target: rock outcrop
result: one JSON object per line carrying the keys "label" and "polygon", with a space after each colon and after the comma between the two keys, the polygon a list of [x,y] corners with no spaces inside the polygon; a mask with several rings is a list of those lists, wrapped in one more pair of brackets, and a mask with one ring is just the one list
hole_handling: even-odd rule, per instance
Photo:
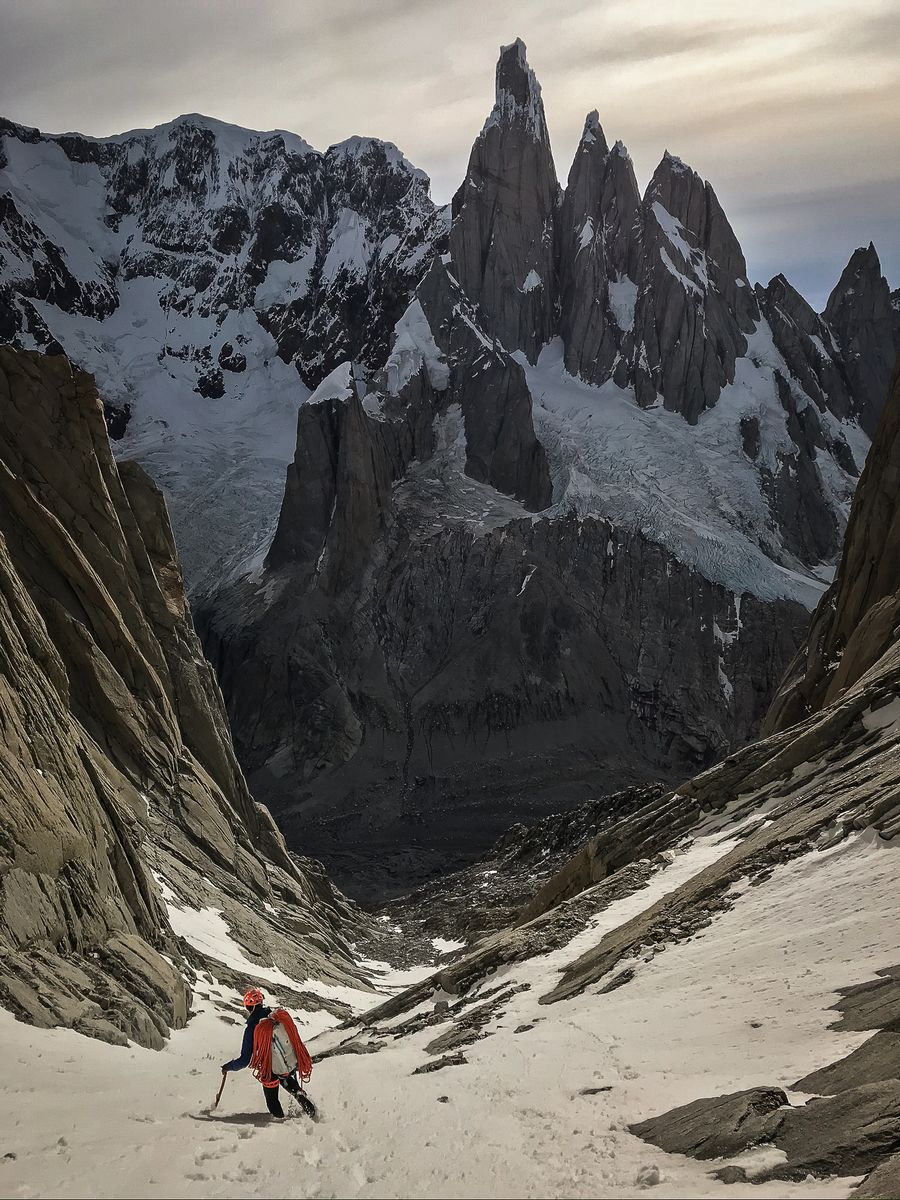
{"label": "rock outcrop", "polygon": [[759,314],[749,285],[742,251],[711,186],[679,159],[666,153],[654,174],[643,200],[644,248],[636,309],[632,372],[638,404],[653,405],[661,395],[664,405],[695,424],[703,410],[714,406],[726,384],[734,382],[737,362],[747,351],[747,335],[753,331]]}
{"label": "rock outcrop", "polygon": [[[440,396],[440,413],[458,404],[462,416],[465,441],[465,474],[521,502],[530,512],[546,509],[552,501],[552,488],[546,454],[534,431],[531,394],[522,367],[498,341],[490,342],[479,327],[470,302],[440,262],[434,260],[415,297],[440,358],[431,358],[431,368],[419,369],[398,392],[399,401],[411,412],[420,413],[430,394]],[[435,360],[447,377],[434,378]],[[392,382],[385,380],[389,392]]]}
{"label": "rock outcrop", "polygon": [[466,177],[453,199],[450,250],[453,271],[470,300],[481,307],[482,323],[489,336],[498,338],[508,350],[523,350],[531,362],[554,333],[557,280],[555,229],[558,188],[539,85],[526,60],[524,43],[518,40],[502,48],[497,66],[495,105],[471,151]]}
{"label": "rock outcrop", "polygon": [[851,391],[856,401],[855,415],[870,437],[874,435],[900,344],[895,344],[894,330],[895,316],[888,284],[882,275],[878,256],[873,243],[854,252],[829,298],[822,317],[831,328],[842,355]]}
{"label": "rock outcrop", "polygon": [[593,384],[615,377],[622,383],[628,381],[624,366],[632,340],[642,248],[643,227],[640,196],[630,157],[620,141],[610,152],[596,110],[586,117],[584,130],[571,167],[559,217],[560,287],[560,331],[564,344],[567,370]]}
{"label": "rock outcrop", "polygon": [[889,399],[859,483],[838,569],[833,583],[814,614],[807,642],[791,665],[766,720],[767,730],[783,730],[830,704],[855,685],[895,644],[900,623],[900,511],[897,486],[900,479],[900,366],[895,371]]}
{"label": "rock outcrop", "polygon": [[351,979],[351,957],[340,930],[351,911],[327,883],[295,866],[267,811],[252,801],[234,755],[220,693],[194,633],[163,497],[138,465],[112,461],[100,400],[91,377],[73,370],[66,359],[0,349],[0,793],[0,941],[4,964],[0,1000],[18,1016],[41,1025],[64,1024],[108,1040],[160,1047],[169,1029],[187,1019],[193,968],[211,962],[173,932],[173,924],[215,912],[236,940],[235,953],[269,967],[274,959],[303,979],[314,974],[340,981]]}

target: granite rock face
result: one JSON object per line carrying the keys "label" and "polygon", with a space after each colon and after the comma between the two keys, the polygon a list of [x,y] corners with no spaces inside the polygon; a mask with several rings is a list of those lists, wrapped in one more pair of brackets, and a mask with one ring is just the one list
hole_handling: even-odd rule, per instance
{"label": "granite rock face", "polygon": [[807,642],[791,665],[767,716],[766,729],[783,730],[836,700],[863,677],[894,644],[900,619],[900,505],[897,486],[900,479],[900,369],[895,370],[889,395],[855,497],[840,563],[833,583],[814,614]]}
{"label": "granite rock face", "polygon": [[370,893],[402,887],[484,850],[514,819],[589,798],[592,790],[687,773],[751,735],[806,621],[800,605],[737,597],[680,563],[658,544],[597,519],[528,513],[551,498],[548,466],[534,432],[530,397],[521,367],[499,343],[487,338],[455,281],[434,262],[396,334],[394,349],[381,373],[359,380],[348,365],[328,379],[300,412],[298,444],[276,533],[263,572],[239,578],[199,612],[204,641],[225,691],[242,765],[288,834],[325,859],[342,884]]}
{"label": "granite rock face", "polygon": [[[113,464],[98,393],[90,376],[74,371],[66,359],[0,349],[0,787],[0,938],[4,963],[0,1000],[18,1016],[43,1026],[63,1024],[110,1041],[133,1040],[153,1048],[187,1019],[193,964],[203,961],[171,929],[172,910],[217,908],[257,961],[293,966],[300,979],[320,968],[346,980],[352,967],[340,927],[351,916],[345,902],[318,878],[295,867],[267,811],[252,801],[235,758],[219,690],[193,629],[164,502],[158,489],[135,463]],[[265,918],[265,903],[287,910],[283,922]]]}
{"label": "granite rock face", "polygon": [[496,103],[473,147],[465,180],[453,199],[450,250],[454,273],[471,301],[480,306],[487,335],[498,338],[509,351],[522,350],[532,363],[555,331],[557,275],[554,221],[559,193],[539,85],[526,60],[524,44],[519,40],[502,48],[496,70]]}
{"label": "granite rock face", "polygon": [[[552,488],[546,454],[536,437],[532,417],[532,398],[522,367],[498,341],[489,342],[479,328],[470,302],[440,262],[434,261],[417,292],[417,299],[447,372],[446,387],[441,377],[437,382],[443,410],[458,404],[463,420],[466,451],[465,474],[521,502],[528,510],[539,511],[548,507],[552,500]],[[435,380],[420,370],[399,398],[415,411],[420,411],[423,388],[435,391]]]}
{"label": "granite rock face", "polygon": [[676,157],[666,153],[651,180],[643,201],[645,247],[635,319],[634,384],[638,403],[653,404],[660,395],[665,406],[694,424],[702,411],[715,405],[723,387],[734,380],[736,360],[747,352],[746,335],[753,330],[758,311],[747,281],[743,254],[711,186]]}
{"label": "granite rock face", "polygon": [[894,327],[896,319],[888,284],[882,275],[878,256],[873,243],[854,252],[829,298],[823,317],[830,326],[840,349],[852,393],[857,400],[856,417],[869,436],[874,436],[882,405],[880,398],[886,395],[899,345],[895,344]]}
{"label": "granite rock face", "polygon": [[613,377],[621,356],[627,356],[631,345],[642,250],[643,227],[640,196],[631,161],[620,141],[610,152],[596,111],[589,114],[571,167],[559,217],[560,293],[560,333],[564,341],[566,366],[571,373],[595,384]]}

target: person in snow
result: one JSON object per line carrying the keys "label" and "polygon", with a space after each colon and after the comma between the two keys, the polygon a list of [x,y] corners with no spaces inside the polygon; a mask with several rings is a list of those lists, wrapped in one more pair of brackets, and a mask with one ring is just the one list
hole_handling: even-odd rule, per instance
{"label": "person in snow", "polygon": [[[237,1071],[247,1068],[254,1061],[255,1035],[260,1021],[273,1016],[273,1010],[264,1004],[264,996],[260,988],[252,987],[243,996],[243,1005],[247,1012],[240,1056],[224,1064],[222,1068],[223,1075],[231,1071]],[[285,1115],[279,1097],[280,1086],[296,1099],[306,1114],[313,1117],[317,1114],[315,1107],[306,1095],[298,1078],[296,1066],[286,1074],[278,1074],[273,1071],[270,1055],[268,1071],[268,1082],[256,1072],[261,1082],[269,1113],[275,1118],[283,1119]]]}

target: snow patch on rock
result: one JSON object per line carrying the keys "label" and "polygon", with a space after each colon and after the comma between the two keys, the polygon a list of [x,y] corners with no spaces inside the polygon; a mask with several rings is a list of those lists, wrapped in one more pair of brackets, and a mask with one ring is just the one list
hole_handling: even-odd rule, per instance
{"label": "snow patch on rock", "polygon": [[431,386],[436,391],[445,391],[449,385],[449,368],[443,355],[436,344],[428,321],[418,299],[414,299],[395,327],[395,341],[385,366],[388,393],[398,396],[411,378],[424,366]]}

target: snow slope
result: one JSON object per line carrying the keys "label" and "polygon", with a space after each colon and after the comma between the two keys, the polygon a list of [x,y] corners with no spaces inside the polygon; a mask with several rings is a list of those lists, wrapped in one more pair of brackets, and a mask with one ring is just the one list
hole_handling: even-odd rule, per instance
{"label": "snow slope", "polygon": [[[208,980],[196,1016],[163,1053],[110,1047],[62,1030],[35,1031],[0,1013],[0,1042],[6,1067],[0,1089],[1,1155],[0,1185],[6,1194],[28,1196],[598,1196],[633,1196],[639,1171],[654,1164],[664,1196],[846,1197],[855,1179],[722,1185],[708,1174],[722,1163],[702,1163],[657,1151],[626,1132],[627,1124],[697,1097],[759,1084],[786,1083],[856,1048],[869,1034],[829,1032],[836,988],[869,980],[877,970],[897,962],[900,940],[892,918],[900,875],[900,854],[866,833],[778,868],[766,886],[742,890],[733,907],[702,932],[641,963],[631,984],[601,997],[587,993],[553,1006],[537,1004],[561,967],[585,947],[726,852],[735,841],[710,830],[681,849],[647,889],[608,908],[568,946],[497,973],[489,985],[531,985],[511,998],[466,1051],[467,1064],[417,1076],[410,1073],[429,1059],[423,1049],[442,1026],[400,1037],[375,1054],[334,1056],[317,1064],[310,1089],[324,1117],[317,1126],[298,1118],[283,1127],[267,1120],[259,1087],[246,1072],[228,1081],[217,1120],[201,1119],[218,1085],[218,1064],[235,1052],[241,1030],[215,1004],[235,997]],[[750,1170],[778,1160],[779,1151],[758,1150],[737,1159]],[[335,1031],[313,1040],[313,1054],[348,1037]],[[301,1019],[308,1035],[322,1028],[323,1014]]]}
{"label": "snow slope", "polygon": [[[777,401],[773,373],[780,361],[766,323],[762,320],[744,358],[738,361],[735,382],[725,387],[716,406],[702,413],[695,427],[661,405],[640,408],[630,387],[620,388],[611,380],[597,388],[565,372],[562,344],[558,339],[545,349],[535,367],[517,355],[526,373],[533,400],[535,428],[549,455],[554,480],[554,508],[552,512],[604,517],[623,530],[638,530],[668,548],[678,559],[739,595],[747,591],[762,599],[791,598],[812,609],[819,600],[832,568],[827,562],[808,569],[785,548],[761,486],[759,467],[743,452],[741,418],[757,418],[761,432],[760,461],[775,473],[780,456],[790,461],[798,451],[788,432],[786,411]],[[823,453],[816,464],[825,474],[823,491],[842,527],[846,522],[855,481]],[[853,422],[841,422],[841,432],[850,438],[855,459],[863,463],[869,439]]]}

